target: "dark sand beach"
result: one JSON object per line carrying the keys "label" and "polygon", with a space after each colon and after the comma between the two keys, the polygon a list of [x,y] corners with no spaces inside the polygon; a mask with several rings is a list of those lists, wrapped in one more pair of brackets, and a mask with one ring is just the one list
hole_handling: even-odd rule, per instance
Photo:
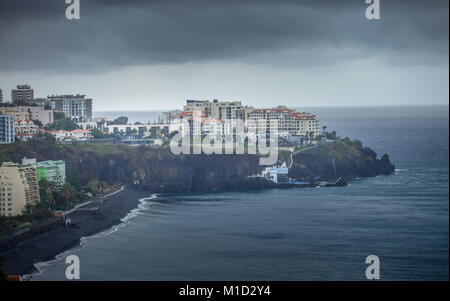
{"label": "dark sand beach", "polygon": [[122,218],[126,216],[129,212],[137,207],[139,203],[139,199],[151,196],[149,192],[136,188],[125,187],[123,190],[116,193],[105,198],[103,205],[99,206],[96,204],[86,206],[98,207],[98,210],[78,210],[68,215],[75,227],[60,227],[18,244],[15,248],[0,254],[4,260],[4,264],[3,268],[7,274],[14,275],[21,275],[28,274],[35,271],[34,263],[52,260],[59,254],[79,244],[82,237],[87,237],[108,229],[120,223]]}

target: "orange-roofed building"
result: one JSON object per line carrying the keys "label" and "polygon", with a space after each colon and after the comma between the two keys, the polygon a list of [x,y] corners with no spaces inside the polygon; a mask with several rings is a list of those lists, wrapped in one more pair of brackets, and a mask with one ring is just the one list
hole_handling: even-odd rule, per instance
{"label": "orange-roofed building", "polygon": [[62,130],[52,131],[48,131],[56,140],[61,142],[68,141],[88,141],[93,140],[93,135],[92,137],[90,130],[76,129],[75,130],[69,131]]}
{"label": "orange-roofed building", "polygon": [[308,113],[297,112],[284,106],[279,106],[275,108],[261,109],[255,109],[247,114],[246,119],[246,124],[249,129],[255,131],[264,130],[273,132],[276,125],[279,136],[286,137],[292,135],[301,136],[305,136],[313,133],[314,136],[319,135],[320,131],[319,126],[319,122],[316,116]]}

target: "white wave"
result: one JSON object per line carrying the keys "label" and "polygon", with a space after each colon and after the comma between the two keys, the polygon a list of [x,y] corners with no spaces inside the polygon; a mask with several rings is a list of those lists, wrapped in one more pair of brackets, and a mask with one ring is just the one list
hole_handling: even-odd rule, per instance
{"label": "white wave", "polygon": [[80,245],[84,245],[87,239],[99,238],[107,236],[117,231],[127,225],[129,220],[141,214],[141,211],[148,209],[149,205],[154,204],[154,202],[150,202],[148,201],[157,198],[157,194],[153,194],[152,196],[144,198],[138,200],[139,202],[137,208],[131,210],[125,217],[121,219],[121,223],[113,226],[109,229],[87,237],[82,237],[80,240]]}
{"label": "white wave", "polygon": [[[86,237],[81,237],[78,245],[71,248],[55,256],[55,258],[51,260],[43,262],[39,262],[34,264],[36,271],[30,274],[23,275],[22,280],[27,281],[32,280],[33,277],[40,275],[44,272],[44,268],[64,259],[66,254],[71,253],[74,251],[82,249],[85,245],[88,239],[93,239],[105,237],[117,231],[125,226],[129,224],[129,220],[139,215],[140,215],[141,211],[145,210],[155,203],[150,201],[158,197],[158,194],[152,194],[151,196],[139,199],[139,203],[137,208],[131,210],[125,217],[121,219],[121,223],[113,226],[109,229]],[[121,189],[112,193],[106,196],[110,196],[123,190],[124,187],[121,187]]]}

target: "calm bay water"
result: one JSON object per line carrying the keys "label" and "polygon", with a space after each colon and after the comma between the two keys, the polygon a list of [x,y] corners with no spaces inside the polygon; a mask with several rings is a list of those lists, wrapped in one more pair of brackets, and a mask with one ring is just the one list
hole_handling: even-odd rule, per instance
{"label": "calm bay water", "polygon": [[[449,106],[423,106],[424,107],[307,108],[318,115],[322,124],[341,135],[361,140],[379,154],[388,153],[398,172],[390,175],[351,181],[349,187],[278,189],[256,192],[225,192],[212,194],[166,196],[144,201],[138,211],[128,216],[126,224],[105,235],[97,235],[84,241],[84,248],[71,250],[62,255],[77,254],[81,262],[81,280],[364,280],[366,255],[376,254],[381,260],[381,280],[449,280]],[[65,280],[65,268],[68,267],[62,259],[43,266],[42,273],[33,278],[38,280]],[[108,112],[100,112],[95,116],[129,115],[131,121],[157,120],[158,112],[121,112],[119,115],[106,115]]]}

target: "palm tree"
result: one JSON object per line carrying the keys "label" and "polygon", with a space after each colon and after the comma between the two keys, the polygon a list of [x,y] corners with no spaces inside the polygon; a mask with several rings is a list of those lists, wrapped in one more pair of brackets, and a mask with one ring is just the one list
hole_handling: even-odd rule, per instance
{"label": "palm tree", "polygon": [[315,132],[311,131],[309,133],[308,131],[309,139],[310,141],[314,141],[314,133]]}
{"label": "palm tree", "polygon": [[305,145],[304,144],[304,143],[308,144],[309,140],[309,138],[308,131],[304,136],[303,141],[305,142],[301,144]]}
{"label": "palm tree", "polygon": [[65,183],[62,188],[61,193],[61,195],[66,202],[70,204],[72,204],[76,196],[76,190],[74,186],[73,186],[69,183]]}

